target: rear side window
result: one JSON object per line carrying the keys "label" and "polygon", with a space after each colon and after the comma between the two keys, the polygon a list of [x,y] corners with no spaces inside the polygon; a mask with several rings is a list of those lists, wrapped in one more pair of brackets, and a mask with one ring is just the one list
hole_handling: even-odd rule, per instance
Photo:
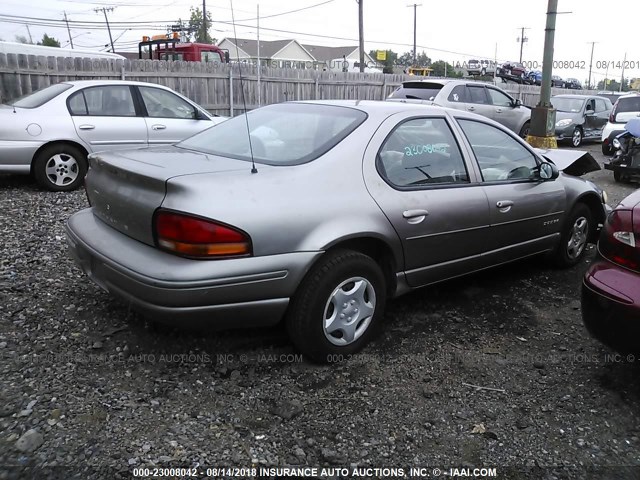
{"label": "rear side window", "polygon": [[467,90],[469,97],[469,102],[476,104],[489,104],[487,97],[486,92],[484,87],[468,86]]}
{"label": "rear side window", "polygon": [[402,86],[391,94],[389,98],[415,99],[422,100],[433,101],[442,88],[442,84],[427,82],[405,82]]}
{"label": "rear side window", "polygon": [[453,89],[449,95],[448,100],[450,102],[456,103],[457,102],[465,102],[466,100],[466,96],[465,92],[466,87],[463,85],[457,85],[457,86],[453,88]]}
{"label": "rear side window", "polygon": [[446,121],[441,118],[422,118],[409,120],[401,124],[388,136],[380,150],[377,160],[378,170],[383,177],[393,186],[402,187],[450,183],[468,183],[469,179],[462,155],[453,135]]}

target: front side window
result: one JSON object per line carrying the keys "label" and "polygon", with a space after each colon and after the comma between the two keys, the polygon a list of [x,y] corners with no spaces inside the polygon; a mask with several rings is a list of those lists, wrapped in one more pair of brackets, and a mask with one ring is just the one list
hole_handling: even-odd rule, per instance
{"label": "front side window", "polygon": [[135,116],[136,114],[133,100],[129,86],[111,85],[110,86],[90,87],[82,90],[74,94],[68,101],[69,109],[72,115],[109,116]]}
{"label": "front side window", "polygon": [[381,174],[388,182],[394,186],[402,187],[448,183],[469,183],[469,178],[461,152],[449,127],[445,120],[441,118],[422,118],[410,120],[400,124],[387,138],[381,148],[377,158],[378,169]]}
{"label": "front side window", "polygon": [[512,101],[510,97],[503,93],[497,90],[492,88],[487,88],[491,99],[491,103],[495,106],[503,106],[508,107],[512,106]]}
{"label": "front side window", "polygon": [[170,118],[195,119],[195,108],[185,100],[170,92],[159,88],[149,87],[138,87],[144,102],[149,117],[160,118]]}
{"label": "front side window", "polygon": [[327,152],[338,144],[366,120],[367,114],[360,110],[340,106],[298,103],[286,103],[270,105],[230,119],[178,143],[178,147],[231,158],[249,161],[253,158],[256,162],[272,165],[296,165],[314,160]]}
{"label": "front side window", "polygon": [[509,181],[531,179],[537,164],[535,157],[530,151],[517,140],[507,133],[497,127],[481,122],[463,119],[457,119],[470,144],[478,163],[485,182],[498,181]]}

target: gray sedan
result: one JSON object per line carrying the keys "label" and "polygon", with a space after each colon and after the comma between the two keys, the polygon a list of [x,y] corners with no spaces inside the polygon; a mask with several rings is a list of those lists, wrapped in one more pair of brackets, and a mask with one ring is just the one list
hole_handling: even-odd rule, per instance
{"label": "gray sedan", "polygon": [[96,151],[148,146],[158,144],[173,144],[218,123],[224,118],[211,115],[195,103],[164,86],[142,82],[97,80],[93,81],[74,81],[55,84],[13,101],[0,107],[0,173],[33,174],[42,187],[56,191],[72,190],[81,184],[87,169],[87,155]]}
{"label": "gray sedan", "polygon": [[577,175],[599,168],[592,157],[571,151],[538,152],[496,122],[463,111],[391,102],[354,101],[290,102],[264,107],[232,119],[173,146],[91,154],[86,188],[91,207],[73,215],[67,222],[67,239],[76,262],[99,286],[155,319],[179,326],[201,323],[218,327],[242,327],[275,324],[284,318],[293,343],[313,360],[326,361],[328,355],[352,353],[363,347],[382,323],[386,299],[431,284],[532,255],[549,254],[562,267],[579,263],[605,216],[604,193]]}
{"label": "gray sedan", "polygon": [[487,83],[445,79],[430,80],[410,81],[405,82],[389,96],[388,100],[442,106],[476,113],[492,119],[512,130],[524,138],[528,135],[532,110],[496,86]]}

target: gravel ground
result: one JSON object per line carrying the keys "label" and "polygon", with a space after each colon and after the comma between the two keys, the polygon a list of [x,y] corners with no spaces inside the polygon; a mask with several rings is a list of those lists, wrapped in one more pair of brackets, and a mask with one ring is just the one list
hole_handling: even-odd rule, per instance
{"label": "gravel ground", "polygon": [[[300,360],[281,328],[217,333],[174,330],[147,322],[92,284],[68,257],[63,228],[66,217],[87,205],[83,191],[61,194],[40,191],[28,178],[0,176],[0,230],[2,237],[0,264],[0,478],[129,478],[134,467],[235,466],[395,467],[407,470],[411,467],[448,468],[495,467],[499,478],[640,478],[640,377],[637,363],[618,358],[588,336],[581,322],[579,296],[581,277],[595,254],[592,247],[583,263],[570,270],[553,270],[537,258],[407,295],[388,304],[385,332],[360,355],[321,367]],[[589,176],[608,191],[613,205],[633,190],[633,186],[614,184],[610,172],[600,171]],[[588,147],[602,161],[597,144]]]}

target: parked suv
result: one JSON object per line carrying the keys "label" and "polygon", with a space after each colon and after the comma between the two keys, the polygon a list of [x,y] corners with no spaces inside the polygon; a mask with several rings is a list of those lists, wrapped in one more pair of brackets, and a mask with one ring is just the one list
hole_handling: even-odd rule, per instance
{"label": "parked suv", "polygon": [[473,112],[492,119],[506,126],[523,137],[528,135],[531,113],[531,109],[523,105],[520,100],[515,99],[505,92],[497,87],[488,83],[443,79],[439,80],[406,81],[388,97],[388,100],[436,105]]}
{"label": "parked suv", "polygon": [[602,152],[606,155],[613,155],[613,149],[611,144],[616,135],[624,131],[624,126],[629,119],[636,117],[640,117],[640,94],[635,93],[619,96],[609,116],[609,120],[606,124],[601,133],[602,145]]}
{"label": "parked suv", "polygon": [[473,76],[478,75],[484,76],[485,75],[491,75],[495,74],[496,66],[495,62],[488,60],[482,60],[472,59],[468,61],[467,70],[468,74]]}
{"label": "parked suv", "polygon": [[580,90],[583,88],[582,85],[578,79],[574,78],[567,78],[565,84],[565,88],[572,89],[576,89]]}

